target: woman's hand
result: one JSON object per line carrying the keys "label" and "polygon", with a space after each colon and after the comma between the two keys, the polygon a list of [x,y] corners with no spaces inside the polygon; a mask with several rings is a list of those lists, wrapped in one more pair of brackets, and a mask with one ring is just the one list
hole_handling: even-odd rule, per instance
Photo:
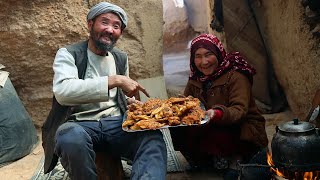
{"label": "woman's hand", "polygon": [[215,110],[211,109],[210,109],[206,111],[206,116],[207,114],[209,120],[210,122],[213,118],[214,120],[215,114]]}
{"label": "woman's hand", "polygon": [[206,115],[207,115],[210,122],[214,122],[219,123],[220,119],[221,120],[223,116],[223,111],[220,109],[209,109],[206,111]]}

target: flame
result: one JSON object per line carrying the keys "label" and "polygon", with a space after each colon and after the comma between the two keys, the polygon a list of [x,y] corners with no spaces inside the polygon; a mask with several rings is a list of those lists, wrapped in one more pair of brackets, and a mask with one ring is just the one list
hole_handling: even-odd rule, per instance
{"label": "flame", "polygon": [[276,175],[281,177],[285,177],[284,173],[279,170],[277,169],[279,168],[274,168],[274,163],[273,162],[271,153],[268,151],[267,152],[267,161],[268,165],[272,166],[271,167],[271,170],[276,173]]}
{"label": "flame", "polygon": [[319,178],[320,171],[315,171],[317,172],[305,172],[303,178],[305,180],[318,180]]}
{"label": "flame", "polygon": [[283,169],[276,168],[273,166],[275,166],[272,159],[272,155],[268,150],[267,153],[267,162],[269,166],[270,164],[271,170],[271,171],[275,173],[278,176],[287,179],[292,179],[301,180],[299,179],[308,180],[318,180],[320,176],[320,171],[308,172],[294,172],[290,174],[290,172]]}
{"label": "flame", "polygon": [[303,178],[305,180],[312,179],[313,175],[313,173],[311,172],[305,172]]}
{"label": "flame", "polygon": [[274,163],[273,163],[271,154],[268,150],[267,153],[267,161],[268,165],[273,166],[274,166]]}

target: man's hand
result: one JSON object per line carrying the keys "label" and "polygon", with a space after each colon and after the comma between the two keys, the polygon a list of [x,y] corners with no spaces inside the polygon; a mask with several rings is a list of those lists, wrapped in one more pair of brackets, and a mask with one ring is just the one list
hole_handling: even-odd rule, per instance
{"label": "man's hand", "polygon": [[137,100],[134,98],[128,98],[127,101],[128,106],[129,105],[134,103],[138,104],[142,104],[142,102],[138,100]]}
{"label": "man's hand", "polygon": [[109,79],[109,85],[108,83],[109,89],[111,89],[115,87],[121,88],[125,95],[129,97],[132,97],[140,91],[144,93],[147,97],[150,97],[149,93],[148,93],[144,87],[143,87],[137,82],[126,76],[118,75],[114,75],[116,76],[110,76]]}

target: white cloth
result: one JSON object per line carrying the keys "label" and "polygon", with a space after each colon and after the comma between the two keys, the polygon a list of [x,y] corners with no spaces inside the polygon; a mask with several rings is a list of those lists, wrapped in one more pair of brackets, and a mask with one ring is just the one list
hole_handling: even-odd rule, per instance
{"label": "white cloth", "polygon": [[8,78],[9,74],[9,72],[5,71],[0,71],[0,87],[3,88]]}

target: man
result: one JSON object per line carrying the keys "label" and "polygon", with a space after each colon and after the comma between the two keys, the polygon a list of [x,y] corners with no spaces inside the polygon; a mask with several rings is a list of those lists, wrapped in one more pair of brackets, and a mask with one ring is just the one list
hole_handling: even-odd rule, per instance
{"label": "man", "polygon": [[97,173],[95,163],[95,151],[107,151],[115,155],[124,157],[133,161],[131,179],[165,179],[166,171],[166,146],[160,131],[146,131],[131,133],[122,131],[122,117],[126,110],[127,103],[136,101],[132,98],[140,90],[148,96],[147,91],[137,82],[129,78],[128,62],[126,54],[113,47],[127,25],[127,16],[124,10],[118,6],[105,2],[101,2],[90,9],[87,16],[88,28],[90,32],[89,40],[65,47],[58,50],[53,65],[54,74],[53,85],[54,98],[51,111],[43,127],[43,145],[45,153],[45,173],[50,172],[54,167],[59,157],[62,165],[68,173],[71,179],[78,180],[82,179],[86,180],[97,179]]}

